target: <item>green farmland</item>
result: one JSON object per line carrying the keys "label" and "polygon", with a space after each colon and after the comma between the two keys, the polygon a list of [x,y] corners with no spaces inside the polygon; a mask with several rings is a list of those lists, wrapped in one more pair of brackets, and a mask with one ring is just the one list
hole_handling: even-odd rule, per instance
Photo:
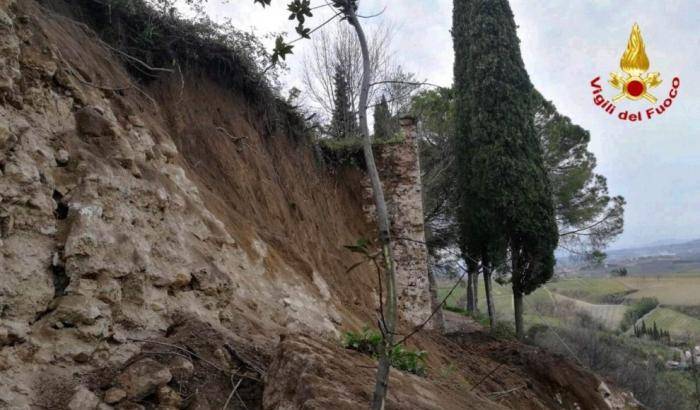
{"label": "green farmland", "polygon": [[[571,317],[575,312],[586,312],[610,331],[617,331],[624,316],[630,305],[644,297],[655,297],[661,305],[643,318],[649,327],[655,321],[659,327],[669,331],[674,338],[700,339],[700,317],[696,312],[700,312],[700,273],[678,275],[663,275],[642,277],[580,278],[569,278],[552,281],[532,294],[525,297],[525,321],[528,326],[544,323],[555,326]],[[508,285],[502,286],[494,283],[494,299],[498,320],[513,321],[513,306],[511,289]],[[454,308],[464,308],[466,287],[459,284],[447,301],[447,306]],[[444,298],[455,283],[441,280],[439,290],[440,301]],[[486,304],[483,281],[479,282],[479,307],[482,312],[486,313]]]}

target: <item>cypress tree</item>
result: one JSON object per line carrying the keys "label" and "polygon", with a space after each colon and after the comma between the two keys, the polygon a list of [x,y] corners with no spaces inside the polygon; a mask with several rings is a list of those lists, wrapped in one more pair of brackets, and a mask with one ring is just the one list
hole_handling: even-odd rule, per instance
{"label": "cypress tree", "polygon": [[386,139],[391,138],[396,130],[396,126],[394,124],[394,119],[391,114],[388,103],[384,95],[382,98],[380,104],[376,105],[374,109],[374,139]]}
{"label": "cypress tree", "polygon": [[517,335],[523,337],[523,296],[532,292],[553,276],[554,252],[558,239],[551,189],[544,167],[541,147],[535,132],[533,117],[533,88],[523,64],[513,15],[507,0],[454,0],[453,35],[455,54],[456,128],[458,198],[458,215],[462,252],[480,260],[485,274],[485,280],[489,281],[491,268],[500,266],[510,254]]}
{"label": "cypress tree", "polygon": [[335,88],[334,107],[330,128],[330,132],[333,137],[341,139],[357,136],[359,132],[356,116],[351,107],[349,89],[346,72],[342,66],[338,65],[335,72],[334,84]]}

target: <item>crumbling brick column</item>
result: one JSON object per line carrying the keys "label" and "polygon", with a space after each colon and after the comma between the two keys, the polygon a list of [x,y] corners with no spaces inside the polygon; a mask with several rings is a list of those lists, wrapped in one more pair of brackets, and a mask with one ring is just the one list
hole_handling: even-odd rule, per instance
{"label": "crumbling brick column", "polygon": [[[423,323],[431,314],[432,308],[428,268],[428,255],[425,238],[420,162],[415,120],[405,116],[401,121],[403,139],[395,143],[375,144],[375,155],[391,221],[391,230],[394,241],[393,249],[396,265],[398,304],[399,310],[406,319],[415,324]],[[365,184],[367,191],[367,216],[373,220],[376,216],[372,204],[371,187],[368,179]]]}

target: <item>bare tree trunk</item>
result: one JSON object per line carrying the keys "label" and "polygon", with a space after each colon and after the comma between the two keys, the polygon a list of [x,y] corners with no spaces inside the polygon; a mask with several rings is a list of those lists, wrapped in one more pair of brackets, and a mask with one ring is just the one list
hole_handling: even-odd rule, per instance
{"label": "bare tree trunk", "polygon": [[474,296],[474,282],[473,277],[478,274],[476,265],[472,260],[467,260],[467,290],[466,311],[470,313],[475,313],[476,309],[475,301]]}
{"label": "bare tree trunk", "polygon": [[513,254],[511,255],[512,271],[512,289],[514,305],[514,315],[517,340],[523,340],[524,336],[523,313],[523,294],[520,286],[522,278],[521,279],[520,261],[518,255]]}
{"label": "bare tree trunk", "polygon": [[479,270],[478,264],[475,264],[475,266],[472,277],[473,283],[472,288],[473,286],[473,311],[475,314],[479,312]]}
{"label": "bare tree trunk", "polygon": [[490,268],[487,263],[483,263],[483,267],[484,281],[487,306],[488,313],[491,331],[495,330],[496,322],[496,316],[495,307],[493,299],[492,286],[492,272]]}
{"label": "bare tree trunk", "polygon": [[523,315],[523,294],[515,289],[513,289],[514,305],[515,324],[516,330],[516,336],[519,340],[523,340],[524,336]]}
{"label": "bare tree trunk", "polygon": [[372,410],[380,410],[384,408],[388,386],[390,367],[389,351],[392,347],[396,324],[397,310],[397,298],[395,282],[395,269],[390,231],[389,218],[383,190],[374,158],[367,117],[368,96],[370,85],[370,65],[368,45],[364,32],[355,12],[354,6],[348,1],[345,8],[345,12],[349,22],[355,29],[362,50],[363,74],[360,96],[359,111],[360,129],[363,135],[363,150],[368,174],[371,180],[379,230],[379,237],[382,247],[382,252],[385,266],[384,277],[387,292],[385,303],[386,311],[384,315],[383,343],[379,346],[379,361],[372,403]]}
{"label": "bare tree trunk", "polygon": [[444,318],[441,305],[439,306],[441,302],[438,299],[438,288],[436,280],[433,271],[430,256],[428,256],[428,272],[429,284],[431,299],[431,310],[436,311],[436,313],[433,319],[433,327],[437,330],[442,333],[445,329]]}

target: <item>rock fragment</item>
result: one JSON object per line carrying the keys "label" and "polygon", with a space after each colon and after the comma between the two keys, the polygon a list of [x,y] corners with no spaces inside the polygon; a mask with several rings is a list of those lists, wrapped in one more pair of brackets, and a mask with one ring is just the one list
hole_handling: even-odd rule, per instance
{"label": "rock fragment", "polygon": [[168,409],[172,409],[176,410],[179,409],[182,403],[182,399],[178,393],[167,385],[158,388],[157,393],[157,397],[159,408]]}
{"label": "rock fragment", "polygon": [[109,404],[114,404],[119,402],[126,398],[127,394],[122,388],[112,387],[106,391],[104,397],[104,401]]}
{"label": "rock fragment", "polygon": [[56,161],[59,166],[63,166],[67,165],[70,159],[70,155],[67,151],[63,149],[59,149],[55,157]]}
{"label": "rock fragment", "polygon": [[138,361],[129,366],[117,379],[118,384],[123,388],[129,399],[134,399],[138,400],[155,392],[157,388],[166,384],[173,378],[168,368],[154,360],[146,358]]}
{"label": "rock fragment", "polygon": [[86,107],[79,110],[75,113],[76,125],[78,131],[83,135],[91,137],[114,136],[115,133],[109,120],[102,115],[96,107]]}
{"label": "rock fragment", "polygon": [[96,410],[101,403],[98,397],[84,386],[79,386],[76,390],[69,403],[67,407],[70,410]]}

